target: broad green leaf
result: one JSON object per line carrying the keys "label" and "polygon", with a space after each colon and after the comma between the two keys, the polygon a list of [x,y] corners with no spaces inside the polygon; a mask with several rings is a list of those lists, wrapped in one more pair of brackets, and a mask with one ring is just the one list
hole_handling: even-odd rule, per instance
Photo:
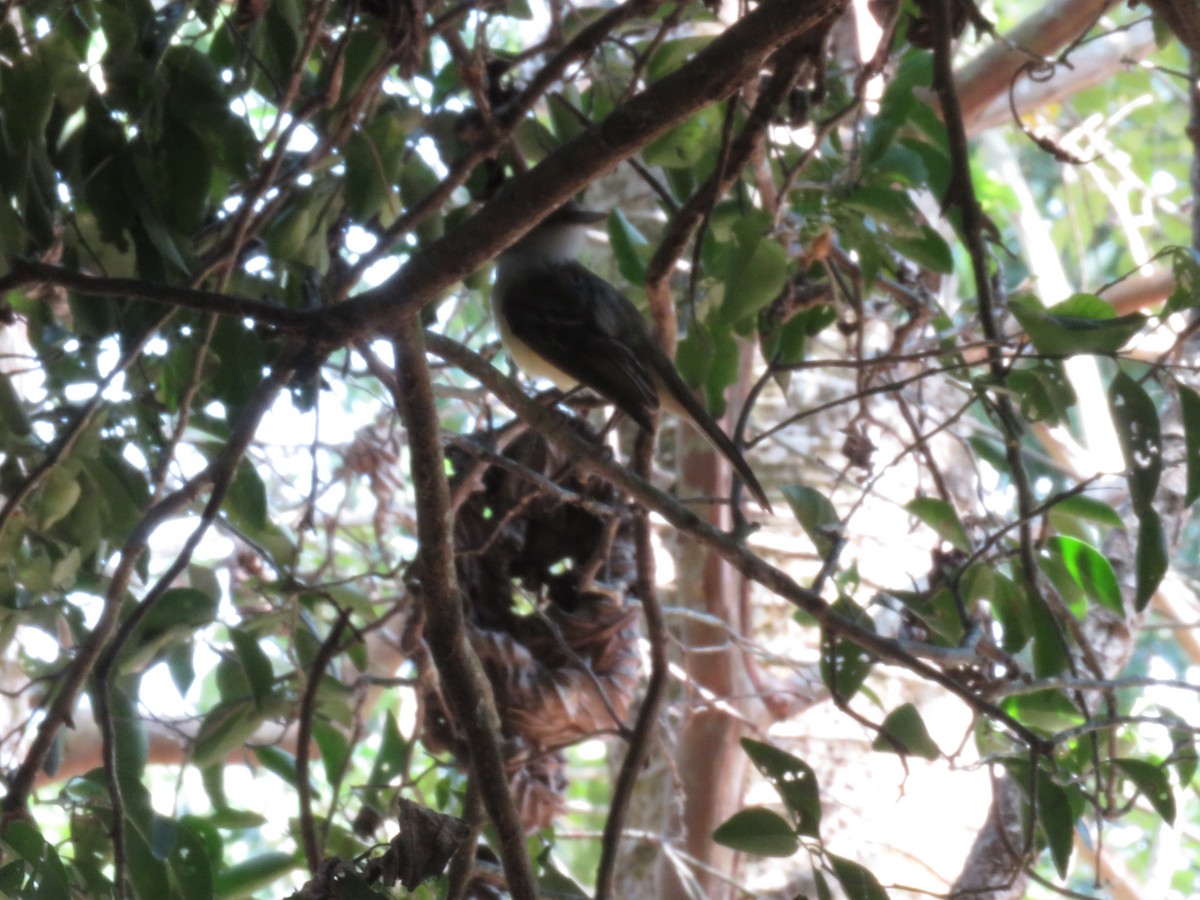
{"label": "broad green leaf", "polygon": [[1037,804],[1037,819],[1047,840],[1053,860],[1060,877],[1066,877],[1074,840],[1074,820],[1069,799],[1065,790],[1052,779],[1049,774],[1039,769],[1036,776]]}
{"label": "broad green leaf", "polygon": [[227,755],[240,748],[266,718],[266,712],[247,699],[243,701],[223,702],[215,707],[205,716],[193,748],[193,763],[202,768],[221,764]]}
{"label": "broad green leaf", "polygon": [[1164,307],[1163,316],[1182,310],[1193,308],[1200,305],[1200,252],[1190,247],[1176,247],[1171,255],[1175,286]]}
{"label": "broad green leaf", "polygon": [[224,830],[242,830],[258,828],[267,823],[268,819],[262,814],[248,810],[239,810],[230,808],[216,809],[206,820],[214,827]]}
{"label": "broad green leaf", "polygon": [[1120,770],[1138,789],[1167,824],[1173,825],[1176,815],[1176,803],[1166,769],[1144,760],[1131,758],[1117,758],[1112,761]]}
{"label": "broad green leaf", "polygon": [[1185,438],[1187,474],[1185,504],[1190,505],[1200,498],[1200,393],[1184,385],[1179,385],[1179,394],[1182,420]]}
{"label": "broad green leaf", "polygon": [[1124,615],[1123,602],[1115,572],[1107,558],[1093,547],[1076,538],[1060,535],[1050,539],[1047,545],[1051,551],[1058,554],[1064,566],[1075,582],[1081,587],[1088,598],[1118,615]]}
{"label": "broad green leaf", "polygon": [[298,784],[298,774],[294,755],[276,747],[268,745],[254,748],[254,754],[257,759],[266,769],[282,779],[286,783],[295,788]]}
{"label": "broad green leaf", "polygon": [[226,501],[226,508],[235,524],[256,535],[269,525],[267,507],[266,488],[254,465],[248,460],[243,460],[228,490]]}
{"label": "broad green leaf", "polygon": [[[870,671],[872,663],[871,657],[858,645],[849,640],[832,637],[826,632],[823,637],[820,667],[823,682],[836,695],[844,700],[849,700],[858,692]],[[874,632],[874,622],[851,600],[843,596],[831,606],[834,612]]]}
{"label": "broad green leaf", "polygon": [[872,217],[887,232],[889,239],[900,238],[916,239],[925,237],[919,226],[920,216],[913,202],[904,190],[864,185],[855,189],[841,201],[842,205],[863,215]]}
{"label": "broad green leaf", "polygon": [[950,247],[939,233],[928,225],[920,224],[920,235],[910,237],[893,235],[889,232],[885,233],[887,242],[903,255],[925,269],[942,274],[949,274],[953,272],[954,262]]}
{"label": "broad green leaf", "polygon": [[320,752],[327,781],[331,784],[336,784],[343,772],[350,750],[346,736],[336,727],[325,721],[318,720],[313,723],[313,736]]}
{"label": "broad green leaf", "polygon": [[799,839],[795,831],[785,819],[773,811],[760,807],[749,807],[734,814],[714,831],[712,837],[716,843],[744,852],[765,857],[791,857],[799,847]]}
{"label": "broad green leaf", "polygon": [[1021,414],[1032,422],[1044,421],[1052,424],[1066,422],[1071,411],[1077,403],[1077,397],[1060,360],[1042,360],[1032,365],[1014,369],[1009,374],[1006,385],[1019,401]]}
{"label": "broad green leaf", "polygon": [[842,526],[836,511],[827,497],[816,489],[800,485],[788,485],[783,488],[783,492],[796,518],[822,558],[828,557],[834,546],[834,541],[840,533]]}
{"label": "broad green leaf", "polygon": [[642,151],[643,161],[650,166],[660,166],[667,169],[693,169],[707,151],[711,143],[716,140],[719,111],[713,107],[705,107],[644,147]]}
{"label": "broad green leaf", "polygon": [[266,706],[271,698],[274,686],[274,674],[272,664],[254,636],[240,629],[230,628],[229,634],[236,656],[244,671],[255,703],[260,708]]}
{"label": "broad green leaf", "polygon": [[1124,371],[1118,371],[1109,389],[1109,403],[1125,460],[1132,505],[1136,514],[1140,517],[1151,508],[1161,475],[1163,446],[1161,428],[1155,405],[1143,388]]}
{"label": "broad green leaf", "polygon": [[1049,514],[1051,524],[1060,529],[1065,528],[1064,517],[1070,517],[1087,520],[1118,529],[1125,529],[1126,523],[1110,504],[1101,500],[1081,494],[1077,494],[1066,498],[1055,504]]}
{"label": "broad green leaf", "polygon": [[938,498],[928,497],[918,497],[905,504],[905,509],[933,529],[938,536],[955,548],[965,553],[970,553],[972,549],[971,543],[955,509],[947,502]]}
{"label": "broad green leaf", "polygon": [[1136,551],[1136,577],[1135,606],[1138,612],[1143,611],[1153,596],[1166,573],[1169,565],[1166,536],[1164,532],[1161,518],[1155,509],[1147,509],[1141,514]]}
{"label": "broad green leaf", "polygon": [[59,465],[49,473],[42,486],[38,503],[38,528],[43,532],[49,529],[69,513],[80,499],[82,488],[76,475]]}
{"label": "broad green leaf", "polygon": [[613,254],[622,277],[630,284],[640,286],[644,284],[649,245],[647,240],[618,207],[613,209],[607,220],[607,229]]}
{"label": "broad green leaf", "polygon": [[1055,356],[1069,356],[1079,354],[1113,354],[1126,344],[1146,323],[1146,315],[1139,313],[1117,316],[1111,305],[1095,295],[1077,294],[1046,310],[1031,296],[1015,297],[1009,302],[1009,308],[1040,353]]}
{"label": "broad green leaf", "polygon": [[725,292],[720,314],[722,322],[735,323],[756,314],[779,296],[788,279],[788,258],[785,249],[775,240],[769,237],[763,237],[749,246],[742,245],[739,253],[731,258],[730,266],[725,279]]}
{"label": "broad green leaf", "polygon": [[888,895],[872,872],[857,862],[830,853],[826,855],[838,880],[841,884],[848,900],[888,900]]}
{"label": "broad green leaf", "polygon": [[177,838],[174,851],[167,861],[174,888],[173,895],[186,900],[210,900],[213,896],[213,863],[206,850],[204,843],[192,828],[180,824],[177,828]]}
{"label": "broad green leaf", "polygon": [[797,834],[818,838],[821,815],[819,788],[814,771],[805,762],[790,754],[771,745],[747,738],[741,738],[741,745],[758,769],[779,793],[781,799],[795,818]]}
{"label": "broad green leaf", "polygon": [[219,871],[214,878],[214,897],[218,900],[239,900],[250,897],[263,890],[296,868],[298,863],[293,855],[280,852],[268,852],[253,857]]}
{"label": "broad green leaf", "polygon": [[1034,672],[1039,677],[1049,677],[1060,674],[1066,667],[1068,661],[1061,624],[1056,621],[1041,598],[1030,598],[1026,592],[1022,590],[1023,601],[1026,607],[1033,647]]}
{"label": "broad green leaf", "polygon": [[916,707],[909,702],[899,707],[887,716],[882,726],[882,733],[876,736],[872,744],[872,750],[905,754],[932,760],[940,757],[940,750],[931,737]]}

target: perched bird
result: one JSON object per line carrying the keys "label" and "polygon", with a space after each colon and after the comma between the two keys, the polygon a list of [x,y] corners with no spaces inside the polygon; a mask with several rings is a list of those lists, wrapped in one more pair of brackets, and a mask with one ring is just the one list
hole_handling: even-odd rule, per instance
{"label": "perched bird", "polygon": [[653,339],[640,312],[617,288],[584,267],[575,258],[583,243],[587,226],[605,218],[605,213],[589,211],[571,203],[555,211],[499,257],[492,297],[493,312],[502,342],[513,361],[527,374],[548,379],[565,391],[583,385],[603,396],[645,430],[653,430],[653,413],[660,407],[690,422],[730,463],[764,511],[772,511],[763,489],[741,453],[683,381],[674,364]]}

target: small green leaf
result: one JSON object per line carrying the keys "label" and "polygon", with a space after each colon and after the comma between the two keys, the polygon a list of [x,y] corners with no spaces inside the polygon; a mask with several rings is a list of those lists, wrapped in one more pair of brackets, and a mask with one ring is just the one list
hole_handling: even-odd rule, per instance
{"label": "small green leaf", "polygon": [[1173,825],[1176,815],[1176,803],[1170,784],[1166,769],[1144,760],[1129,758],[1117,758],[1112,761],[1125,776],[1129,778],[1167,824]]}
{"label": "small green leaf", "polygon": [[1109,402],[1127,468],[1127,476],[1134,513],[1140,517],[1151,509],[1162,471],[1163,447],[1161,428],[1155,405],[1143,388],[1124,371],[1118,371],[1109,389]]}
{"label": "small green leaf", "polygon": [[741,745],[758,769],[774,787],[795,819],[797,834],[818,838],[821,815],[819,788],[814,771],[805,762],[790,754],[771,745],[747,738],[741,738]]}
{"label": "small green leaf", "polygon": [[1141,613],[1153,596],[1166,573],[1169,563],[1166,538],[1160,516],[1155,509],[1149,509],[1141,513],[1136,552],[1136,577],[1135,608]]}
{"label": "small green leaf", "polygon": [[888,900],[888,895],[874,875],[861,864],[828,852],[826,855],[849,900]]}
{"label": "small green leaf", "polygon": [[841,523],[834,507],[826,496],[813,488],[799,485],[788,485],[783,488],[784,495],[792,509],[793,513],[822,558],[826,558],[832,551],[835,539],[841,532]]}
{"label": "small green leaf", "polygon": [[1185,436],[1187,474],[1185,504],[1190,505],[1200,498],[1200,393],[1184,385],[1179,385],[1181,413]]}
{"label": "small green leaf", "polygon": [[773,811],[760,807],[750,807],[734,814],[714,831],[712,837],[716,843],[744,852],[767,857],[791,857],[799,847],[799,839],[795,831],[785,819]]}
{"label": "small green leaf", "polygon": [[1118,317],[1111,305],[1097,296],[1086,294],[1077,294],[1048,309],[1043,309],[1035,298],[1027,296],[1012,298],[1009,308],[1027,334],[1039,353],[1055,356],[1069,356],[1079,354],[1113,354],[1126,344],[1146,323],[1147,317],[1139,312]]}
{"label": "small green leaf", "polygon": [[1065,878],[1073,847],[1074,835],[1074,821],[1069,798],[1065,790],[1059,785],[1045,772],[1039,769],[1036,776],[1037,804],[1037,817],[1048,843],[1053,861],[1060,876]]}
{"label": "small green leaf", "polygon": [[1119,615],[1124,615],[1123,602],[1115,573],[1109,560],[1095,548],[1076,538],[1060,535],[1050,539],[1047,545],[1052,552],[1057,554],[1070,576],[1090,600]]}
{"label": "small green leaf", "polygon": [[970,541],[955,509],[947,502],[938,498],[928,497],[918,497],[905,504],[905,509],[930,527],[945,541],[964,553],[970,553],[972,549]]}
{"label": "small green leaf", "polygon": [[882,733],[877,736],[872,744],[872,750],[910,755],[932,760],[939,758],[940,750],[929,734],[925,724],[915,706],[907,702],[889,714],[882,725]]}

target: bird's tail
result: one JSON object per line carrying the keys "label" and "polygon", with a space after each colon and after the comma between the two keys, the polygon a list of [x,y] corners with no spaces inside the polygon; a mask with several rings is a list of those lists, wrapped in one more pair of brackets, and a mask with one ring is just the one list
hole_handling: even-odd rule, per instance
{"label": "bird's tail", "polygon": [[729,437],[715,421],[668,361],[667,366],[655,365],[655,373],[662,384],[660,392],[660,405],[669,412],[689,421],[712,446],[727,459],[761,508],[769,514],[773,512],[764,490],[740,451]]}

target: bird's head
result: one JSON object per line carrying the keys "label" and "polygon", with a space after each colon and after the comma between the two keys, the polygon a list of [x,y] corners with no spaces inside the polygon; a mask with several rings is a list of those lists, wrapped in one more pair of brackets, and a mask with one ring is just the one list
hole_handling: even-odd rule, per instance
{"label": "bird's head", "polygon": [[588,227],[604,220],[608,216],[605,212],[588,210],[571,201],[555,210],[505,252],[503,256],[518,256],[537,261],[548,261],[574,259],[581,248]]}

